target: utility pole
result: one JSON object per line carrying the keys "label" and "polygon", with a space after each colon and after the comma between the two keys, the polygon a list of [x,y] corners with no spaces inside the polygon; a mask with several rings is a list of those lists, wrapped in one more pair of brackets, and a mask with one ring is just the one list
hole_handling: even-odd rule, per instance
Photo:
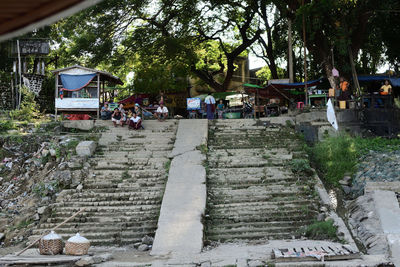
{"label": "utility pole", "polygon": [[[307,84],[308,78],[307,71],[306,54],[307,56],[306,49],[306,35],[305,24],[305,20],[304,11],[303,13],[302,19],[303,29],[303,33],[304,51],[304,74],[305,90],[304,88],[305,96],[305,105],[308,105],[308,89]],[[302,0],[302,5],[304,8],[304,0]]]}
{"label": "utility pole", "polygon": [[293,52],[292,43],[292,20],[290,17],[288,20],[288,68],[289,78],[289,82],[292,83],[294,82],[293,65],[293,55],[292,50]]}

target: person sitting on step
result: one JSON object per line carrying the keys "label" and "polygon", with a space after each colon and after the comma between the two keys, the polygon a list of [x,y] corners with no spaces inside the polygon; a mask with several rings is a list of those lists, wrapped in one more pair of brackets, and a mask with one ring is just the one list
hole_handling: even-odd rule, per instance
{"label": "person sitting on step", "polygon": [[143,128],[141,124],[142,122],[141,118],[134,112],[133,112],[132,116],[129,121],[129,129],[138,130],[142,128]]}
{"label": "person sitting on step", "polygon": [[167,119],[168,115],[168,111],[167,107],[164,106],[163,103],[160,103],[160,105],[157,109],[155,115],[156,118],[160,121],[165,121]]}
{"label": "person sitting on step", "polygon": [[111,117],[112,117],[112,120],[114,127],[118,127],[116,126],[121,125],[122,128],[124,124],[124,121],[122,119],[122,115],[119,109],[117,108],[115,108],[113,113]]}

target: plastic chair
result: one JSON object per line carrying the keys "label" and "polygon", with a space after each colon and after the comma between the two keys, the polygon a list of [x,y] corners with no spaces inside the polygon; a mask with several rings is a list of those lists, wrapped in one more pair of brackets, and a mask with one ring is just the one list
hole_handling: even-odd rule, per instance
{"label": "plastic chair", "polygon": [[304,107],[304,102],[297,102],[297,109],[303,109]]}

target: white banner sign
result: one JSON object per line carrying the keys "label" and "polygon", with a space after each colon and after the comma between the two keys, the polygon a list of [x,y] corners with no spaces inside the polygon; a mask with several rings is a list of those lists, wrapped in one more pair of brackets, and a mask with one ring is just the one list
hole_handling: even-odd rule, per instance
{"label": "white banner sign", "polygon": [[60,99],[62,98],[56,98],[55,105],[56,108],[61,109],[95,109],[99,108],[99,99],[97,98],[66,98]]}

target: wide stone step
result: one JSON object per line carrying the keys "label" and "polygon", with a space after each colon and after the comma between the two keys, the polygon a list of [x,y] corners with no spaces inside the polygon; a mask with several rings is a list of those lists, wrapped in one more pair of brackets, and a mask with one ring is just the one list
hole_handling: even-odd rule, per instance
{"label": "wide stone step", "polygon": [[[115,228],[121,227],[126,228],[134,228],[138,227],[138,228],[142,227],[149,228],[153,227],[157,225],[157,219],[144,221],[133,221],[128,218],[124,221],[119,221],[112,217],[104,217],[101,222],[86,222],[78,224],[75,222],[68,222],[61,226],[60,229],[72,229],[78,227],[84,229],[93,229],[110,227]],[[42,223],[40,226],[40,231],[45,231],[42,229],[51,229],[56,225],[52,223]]]}
{"label": "wide stone step", "polygon": [[[119,231],[129,231],[133,233],[141,234],[142,235],[148,233],[153,233],[157,227],[157,223],[151,225],[137,226],[136,227],[132,226],[128,226],[120,223],[114,225],[105,225],[103,226],[99,225],[95,225],[80,223],[82,224],[76,224],[69,227],[61,227],[57,229],[57,234],[68,234],[72,236],[78,232],[83,235],[87,233],[89,234],[94,233],[104,233],[105,235],[108,233],[115,233]],[[35,235],[39,235],[53,228],[42,228],[40,229],[35,229],[31,232]]]}
{"label": "wide stone step", "polygon": [[73,199],[73,201],[67,202],[62,202],[56,203],[52,206],[55,207],[105,207],[110,206],[115,207],[113,206],[130,207],[135,208],[138,206],[148,206],[150,205],[159,206],[160,202],[160,200],[159,199],[147,200],[122,200],[104,201],[100,200],[96,201],[87,201],[87,199]]}
{"label": "wide stone step", "polygon": [[274,201],[258,202],[252,202],[254,201],[236,203],[218,204],[212,204],[208,203],[208,206],[212,209],[218,209],[231,210],[235,211],[239,209],[249,210],[270,209],[279,209],[283,207],[288,208],[292,207],[295,208],[302,207],[306,207],[312,204],[313,202],[312,200],[304,199],[298,199],[295,197],[290,198],[292,199]]}
{"label": "wide stone step", "polygon": [[210,218],[212,219],[213,223],[218,222],[222,225],[227,222],[247,222],[252,223],[252,222],[287,221],[297,221],[307,219],[315,219],[318,214],[316,211],[310,210],[306,212],[298,211],[299,210],[293,211],[287,211],[271,211],[265,214],[261,213],[247,212],[238,213],[230,212],[218,212],[216,211],[212,213],[210,211]]}
{"label": "wide stone step", "polygon": [[215,241],[225,242],[234,241],[241,241],[245,240],[249,241],[256,240],[288,240],[293,238],[299,238],[300,234],[295,229],[291,228],[284,228],[278,231],[256,232],[241,233],[227,234],[222,233],[218,234],[206,234],[208,240]]}
{"label": "wide stone step", "polygon": [[[158,218],[158,212],[140,211],[134,212],[119,212],[115,213],[105,212],[99,212],[87,214],[84,216],[76,217],[70,220],[71,223],[89,223],[91,222],[96,223],[101,223],[105,221],[122,222],[138,222],[142,223],[143,222],[157,220]],[[67,218],[71,216],[71,214],[63,213],[55,213],[52,217],[47,219],[46,223],[57,224],[63,222]]]}

